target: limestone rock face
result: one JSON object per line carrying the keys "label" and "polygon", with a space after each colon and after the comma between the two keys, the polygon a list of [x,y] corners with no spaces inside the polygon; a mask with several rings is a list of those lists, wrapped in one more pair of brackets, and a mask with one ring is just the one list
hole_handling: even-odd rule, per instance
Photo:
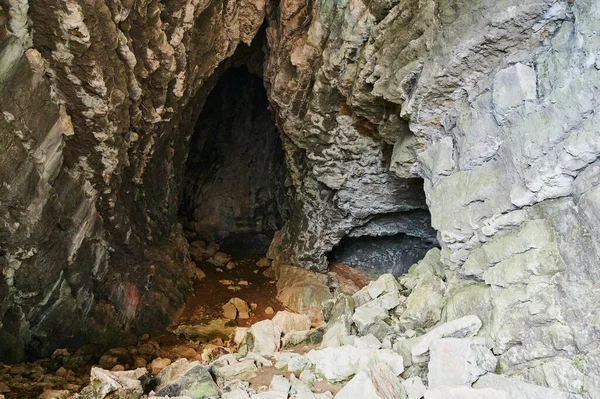
{"label": "limestone rock face", "polygon": [[[188,252],[176,223],[190,138],[209,92],[229,66],[243,64],[263,78],[285,154],[287,212],[284,225],[271,244],[269,257],[275,266],[292,265],[324,271],[328,254],[344,239],[374,238],[393,243],[400,235],[440,245],[439,259],[427,277],[412,279],[404,320],[409,327],[434,329],[421,337],[440,338],[439,324],[475,314],[478,322],[463,327],[488,339],[503,371],[569,394],[600,395],[599,303],[600,257],[600,94],[599,6],[597,0],[370,1],[331,2],[242,0],[85,1],[71,0],[13,0],[0,9],[0,357],[6,362],[42,354],[91,339],[103,345],[128,333],[162,328],[190,292],[192,272]],[[304,274],[278,283],[279,294],[315,320],[330,294],[328,283],[318,280],[303,285]],[[411,361],[423,362],[431,341],[409,347]],[[386,322],[364,319],[358,321],[371,324],[385,337]],[[420,307],[427,291],[435,291],[435,303]],[[356,309],[377,296],[356,297]],[[259,36],[258,53],[249,45]],[[262,67],[252,56],[265,55]]]}

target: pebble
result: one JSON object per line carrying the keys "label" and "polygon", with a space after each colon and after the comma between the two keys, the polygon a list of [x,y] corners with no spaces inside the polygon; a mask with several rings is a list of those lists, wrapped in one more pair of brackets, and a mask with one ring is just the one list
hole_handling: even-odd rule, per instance
{"label": "pebble", "polygon": [[248,286],[249,284],[249,282],[245,280],[242,280],[238,282],[238,285],[243,286]]}
{"label": "pebble", "polygon": [[269,315],[274,314],[274,309],[271,307],[267,307],[264,312],[265,314]]}
{"label": "pebble", "polygon": [[235,263],[230,261],[230,262],[227,263],[226,268],[228,270],[232,270],[236,266]]}

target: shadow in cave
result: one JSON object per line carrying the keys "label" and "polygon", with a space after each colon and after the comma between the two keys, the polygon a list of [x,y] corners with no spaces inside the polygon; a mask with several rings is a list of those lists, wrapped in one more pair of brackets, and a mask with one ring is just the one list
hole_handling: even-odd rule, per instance
{"label": "shadow in cave", "polygon": [[390,273],[397,277],[406,273],[411,266],[421,260],[430,249],[439,246],[436,236],[436,231],[431,226],[431,216],[424,202],[423,208],[377,216],[365,224],[350,231],[329,254],[330,261],[346,264],[372,278],[376,278],[384,273]]}
{"label": "shadow in cave", "polygon": [[223,250],[234,256],[253,254],[265,254],[275,231],[282,227],[285,184],[284,152],[273,116],[269,110],[267,95],[261,78],[249,72],[246,66],[228,69],[222,76],[208,97],[196,124],[191,140],[189,153],[185,169],[180,207],[180,217],[195,224],[197,230],[201,230],[220,243]]}

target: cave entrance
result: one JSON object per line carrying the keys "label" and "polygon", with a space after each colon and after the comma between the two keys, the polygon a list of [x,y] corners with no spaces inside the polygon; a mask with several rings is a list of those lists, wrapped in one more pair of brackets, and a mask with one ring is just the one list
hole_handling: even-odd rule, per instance
{"label": "cave entrance", "polygon": [[329,258],[331,262],[339,262],[358,270],[371,278],[375,278],[386,273],[390,273],[397,277],[406,273],[411,266],[421,260],[430,249],[440,246],[436,237],[437,231],[431,227],[431,216],[425,201],[425,195],[423,191],[416,197],[421,199],[422,203],[420,207],[402,212],[391,213],[377,216],[370,220],[362,226],[352,229],[334,248],[330,253]]}
{"label": "cave entrance", "polygon": [[283,221],[284,182],[285,178],[284,152],[274,118],[269,109],[267,95],[262,78],[250,72],[244,65],[236,68],[232,67],[225,71],[208,97],[198,119],[191,139],[189,153],[185,169],[179,216],[194,223],[197,227],[219,243],[224,250],[231,254],[240,253],[265,254],[275,231],[281,228]]}

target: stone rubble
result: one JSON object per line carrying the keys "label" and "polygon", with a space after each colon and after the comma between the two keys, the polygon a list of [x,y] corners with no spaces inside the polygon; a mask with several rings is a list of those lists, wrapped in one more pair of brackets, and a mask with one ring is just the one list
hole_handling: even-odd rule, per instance
{"label": "stone rubble", "polygon": [[[278,312],[272,320],[262,320],[247,328],[237,328],[235,336],[237,348],[234,352],[218,355],[204,363],[194,360],[180,359],[156,372],[162,359],[156,358],[148,365],[155,377],[151,377],[145,368],[117,373],[93,367],[91,384],[81,392],[91,399],[108,399],[112,395],[129,399],[141,399],[144,385],[154,379],[157,384],[149,398],[165,397],[247,399],[505,399],[513,398],[574,399],[583,397],[578,394],[524,382],[514,375],[500,375],[498,359],[492,351],[490,338],[478,336],[482,329],[481,319],[473,314],[452,320],[441,320],[431,327],[424,317],[425,328],[415,324],[414,319],[403,322],[401,315],[408,309],[402,305],[414,294],[419,295],[417,282],[411,291],[390,275],[384,275],[351,296],[341,294],[323,306],[324,327],[312,328],[308,316],[285,311]],[[380,321],[389,327],[383,339],[366,330]],[[375,309],[377,317],[369,318],[364,309]],[[152,346],[147,344],[146,353],[153,352]],[[121,352],[113,350],[110,354],[117,357]],[[333,332],[341,334],[333,340]],[[429,311],[421,307],[424,315]],[[270,377],[261,380],[263,374]],[[263,385],[255,385],[259,379]],[[323,384],[329,388],[317,388]]]}

